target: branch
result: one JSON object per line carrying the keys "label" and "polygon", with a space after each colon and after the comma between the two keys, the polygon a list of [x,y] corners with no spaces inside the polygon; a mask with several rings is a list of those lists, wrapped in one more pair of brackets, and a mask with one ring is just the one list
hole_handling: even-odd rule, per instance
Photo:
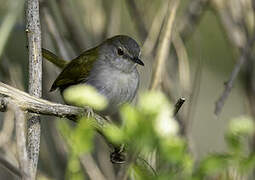
{"label": "branch", "polygon": [[164,27],[162,35],[160,38],[160,42],[156,55],[155,70],[154,68],[150,89],[154,89],[158,87],[162,80],[162,75],[163,67],[165,67],[165,62],[168,56],[171,39],[173,25],[176,13],[179,3],[179,2],[180,1],[177,0],[169,2],[168,9],[168,14],[169,14],[166,20],[166,23]]}
{"label": "branch", "polygon": [[131,153],[127,154],[127,159],[125,163],[121,165],[119,169],[117,174],[117,178],[115,179],[122,180],[127,180],[128,178],[129,173],[129,169],[133,162],[135,162],[138,157],[139,153],[138,151],[134,151]]}
{"label": "branch", "polygon": [[132,20],[135,24],[137,27],[139,35],[141,36],[143,40],[145,40],[148,34],[148,31],[147,30],[144,22],[140,12],[136,4],[136,1],[134,0],[126,0],[126,4],[128,5],[128,11],[130,15]]}
{"label": "branch", "polygon": [[185,95],[190,93],[191,86],[190,69],[190,65],[187,50],[185,46],[185,44],[183,40],[178,32],[175,32],[172,39],[173,47],[175,48],[176,56],[177,54],[178,65],[178,69],[180,85],[181,87],[184,91]]}
{"label": "branch", "polygon": [[16,121],[16,140],[18,156],[19,163],[19,167],[21,171],[23,174],[23,179],[30,179],[29,169],[27,168],[29,165],[27,150],[26,145],[25,126],[25,116],[23,111],[16,105],[12,103],[10,103],[9,106],[14,112]]}
{"label": "branch", "polygon": [[143,55],[146,57],[149,57],[155,54],[155,52],[154,51],[157,44],[157,41],[161,31],[162,27],[163,26],[165,17],[167,13],[167,9],[168,7],[163,4],[159,9],[154,17],[152,21],[152,23],[149,29],[148,34],[148,35],[144,41],[142,48]]}
{"label": "branch", "polygon": [[94,159],[90,154],[86,154],[81,157],[80,158],[81,163],[83,167],[86,171],[88,175],[91,180],[106,180],[106,179],[101,171],[97,165]]}
{"label": "branch", "polygon": [[[43,6],[42,9],[42,14],[45,20],[46,25],[49,32],[52,36],[52,37],[55,41],[58,47],[60,54],[66,59],[71,59],[70,54],[69,54],[65,45],[65,41],[60,34],[60,32],[58,30],[57,25],[54,21],[53,18],[50,13],[47,7],[45,6]],[[59,62],[61,65],[60,69],[61,68],[62,68],[66,65],[62,59],[60,59]],[[42,49],[42,53],[44,53],[44,49]],[[55,58],[58,59],[60,58]]]}
{"label": "branch", "polygon": [[[28,41],[29,59],[29,93],[34,96],[41,97],[42,91],[42,65],[41,42],[41,31],[40,27],[39,6],[39,0],[27,0],[26,9],[26,29]],[[40,146],[40,136],[41,132],[40,119],[38,114],[30,114],[28,122],[28,149],[29,167],[28,165],[29,172],[31,179],[35,179],[36,175]]]}
{"label": "branch", "polygon": [[23,173],[14,165],[5,158],[4,159],[4,155],[1,154],[0,157],[0,165],[4,167],[10,171],[12,173],[20,178],[24,177],[24,173]]}
{"label": "branch", "polygon": [[225,101],[229,95],[232,89],[234,82],[236,78],[239,73],[242,66],[249,57],[252,50],[252,46],[254,45],[255,39],[255,33],[252,38],[253,39],[250,39],[244,48],[243,47],[242,53],[231,74],[229,79],[225,84],[225,88],[222,94],[218,100],[216,102],[215,108],[215,112],[214,112],[217,116],[220,114],[225,102]]}
{"label": "branch", "polygon": [[191,37],[190,35],[197,29],[195,28],[199,23],[205,11],[209,5],[210,0],[192,0],[194,1],[190,1],[183,18],[182,16],[180,23],[179,30],[179,31],[181,38],[185,41]]}
{"label": "branch", "polygon": [[[162,90],[167,96],[170,101],[170,102],[174,102],[175,101],[175,97],[172,92],[171,84],[173,84],[170,79],[168,75],[168,74],[164,76],[164,81],[162,83]],[[176,115],[174,112],[174,116],[178,123],[179,123],[180,129],[180,134],[182,135],[186,135],[186,122],[183,114],[181,114],[177,112]],[[178,102],[177,100],[177,102],[176,105]]]}
{"label": "branch", "polygon": [[6,16],[2,16],[1,20],[0,33],[0,58],[3,54],[4,49],[6,46],[7,42],[12,30],[15,25],[17,20],[21,13],[22,13],[24,4],[24,0],[20,0],[16,2],[14,1],[8,1],[9,4],[7,4],[11,6],[10,7],[7,11],[7,15]]}
{"label": "branch", "polygon": [[222,94],[216,102],[214,114],[218,116],[220,114],[225,103],[225,101],[229,95],[233,87],[234,82],[237,76],[238,75],[242,65],[243,65],[246,60],[246,55],[244,54],[242,54],[235,66],[232,72],[228,81],[224,84],[225,86],[225,88]]}
{"label": "branch", "polygon": [[[2,122],[3,123],[2,128],[0,134],[0,147],[1,147],[11,140],[13,134],[14,124],[14,115],[12,111],[8,110],[5,114],[4,118]],[[0,104],[1,105],[1,102]],[[1,110],[1,107],[0,108]]]}
{"label": "branch", "polygon": [[232,44],[238,48],[241,49],[245,48],[249,38],[245,32],[245,31],[242,26],[241,28],[240,24],[243,24],[244,22],[238,20],[234,18],[233,19],[233,14],[229,11],[227,3],[227,1],[219,1],[213,0],[215,1],[211,1],[213,6],[212,10],[214,11],[219,18],[220,22],[226,33],[226,35]]}
{"label": "branch", "polygon": [[[56,103],[55,103],[42,99],[29,95],[29,94],[12,87],[1,82],[0,83],[0,111],[6,111],[6,106],[7,108],[8,103],[13,103],[17,105],[21,110],[45,115],[50,115],[59,117],[63,118],[64,117],[70,118],[70,120],[75,121],[74,116],[77,116],[82,114],[87,116],[89,109],[79,107],[64,105]],[[107,123],[108,123],[105,119],[98,115],[94,113],[94,117],[96,120],[97,126],[95,127],[102,127]]]}
{"label": "branch", "polygon": [[67,27],[68,33],[68,39],[72,40],[73,44],[77,50],[82,51],[84,50],[91,41],[91,36],[87,31],[87,30],[82,22],[81,17],[81,16],[78,11],[73,8],[73,4],[71,3],[76,3],[76,1],[61,0],[57,0],[61,13],[61,15]]}

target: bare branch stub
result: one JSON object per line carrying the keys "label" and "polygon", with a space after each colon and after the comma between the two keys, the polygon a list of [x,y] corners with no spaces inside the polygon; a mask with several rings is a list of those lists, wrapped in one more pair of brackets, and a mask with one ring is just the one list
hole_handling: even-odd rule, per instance
{"label": "bare branch stub", "polygon": [[185,102],[185,98],[181,97],[183,98],[179,98],[175,105],[174,110],[174,111],[173,115],[176,116],[179,111],[184,103]]}
{"label": "bare branch stub", "polygon": [[[28,40],[29,60],[29,93],[34,96],[41,97],[42,93],[42,65],[41,42],[41,33],[39,13],[39,0],[27,0],[26,5],[26,31]],[[38,114],[31,113],[28,122],[28,146],[27,151],[28,149],[29,166],[28,168],[32,179],[35,179],[36,175],[38,161],[40,145],[40,133],[41,129],[40,124],[40,119]]]}

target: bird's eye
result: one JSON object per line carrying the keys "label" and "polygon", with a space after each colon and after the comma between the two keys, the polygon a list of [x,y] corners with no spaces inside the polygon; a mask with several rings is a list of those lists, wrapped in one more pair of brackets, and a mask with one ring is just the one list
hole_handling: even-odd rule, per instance
{"label": "bird's eye", "polygon": [[123,54],[124,56],[124,51],[120,48],[117,49],[118,55],[122,56]]}

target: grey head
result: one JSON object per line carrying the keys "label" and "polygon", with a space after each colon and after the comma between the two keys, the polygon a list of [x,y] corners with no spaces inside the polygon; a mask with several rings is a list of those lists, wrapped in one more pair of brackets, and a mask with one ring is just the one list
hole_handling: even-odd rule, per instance
{"label": "grey head", "polygon": [[128,36],[124,35],[119,35],[108,39],[102,43],[99,47],[99,55],[103,56],[103,58],[110,62],[111,65],[115,67],[124,72],[129,72],[133,70],[136,66],[138,64],[144,66],[144,63],[139,59],[140,53],[140,48],[138,44],[135,40]]}

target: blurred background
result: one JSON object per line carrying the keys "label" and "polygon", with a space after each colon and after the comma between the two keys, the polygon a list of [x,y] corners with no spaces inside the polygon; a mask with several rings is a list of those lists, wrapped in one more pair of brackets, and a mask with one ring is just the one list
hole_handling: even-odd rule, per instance
{"label": "blurred background", "polygon": [[[172,31],[172,39],[167,59],[161,88],[167,95],[173,104],[181,97],[185,97],[186,101],[178,115],[178,120],[182,125],[183,129],[182,133],[188,139],[191,150],[197,161],[210,152],[223,152],[226,147],[224,140],[224,133],[230,119],[244,114],[255,115],[254,52],[253,47],[255,36],[254,26],[255,22],[255,3],[251,0],[233,0],[229,1],[217,0],[181,0],[177,10]],[[139,93],[147,90],[150,84],[155,58],[160,40],[160,36],[167,16],[168,0],[162,0],[78,0],[74,1],[68,0],[40,0],[40,7],[42,37],[43,41],[42,46],[67,60],[71,60],[85,50],[98,44],[106,38],[119,34],[129,35],[138,41],[142,49],[142,56],[145,66],[139,69],[142,78]],[[0,81],[26,91],[28,86],[28,56],[25,29],[24,0],[0,0]],[[40,155],[38,173],[38,178],[51,179],[64,179],[67,158],[66,147],[56,126],[59,119],[42,115],[42,131]],[[0,113],[0,155],[17,165],[14,123],[14,117],[12,112]],[[57,67],[43,59],[43,98],[51,101],[63,103],[58,92],[49,93],[49,89],[60,71]],[[96,140],[96,147],[93,155],[94,161],[109,179],[114,179],[113,168],[109,160],[109,149],[99,136]],[[225,103],[219,115],[215,115],[215,104],[221,96],[233,70],[237,71],[241,68],[240,72],[235,79],[229,96],[225,99]],[[7,179],[18,179],[4,168],[0,166],[0,179]],[[255,149],[255,141],[251,140],[251,151]]]}

